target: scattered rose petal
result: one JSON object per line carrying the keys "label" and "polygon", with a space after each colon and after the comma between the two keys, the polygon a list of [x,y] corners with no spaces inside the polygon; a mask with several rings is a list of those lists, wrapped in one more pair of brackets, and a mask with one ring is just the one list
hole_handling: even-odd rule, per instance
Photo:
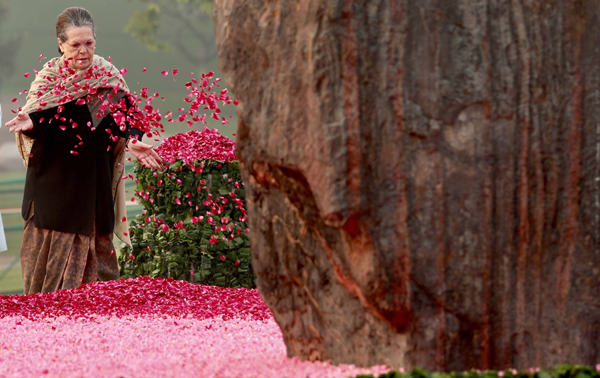
{"label": "scattered rose petal", "polygon": [[89,283],[78,288],[43,294],[0,296],[0,335],[9,333],[11,337],[0,338],[0,371],[7,376],[83,376],[87,377],[150,376],[159,378],[177,376],[197,376],[200,370],[203,377],[351,377],[361,374],[380,375],[390,370],[384,366],[376,366],[366,369],[344,364],[334,366],[326,362],[310,362],[288,357],[281,332],[257,290],[224,288],[213,286],[205,286],[169,279],[139,277],[135,279]]}

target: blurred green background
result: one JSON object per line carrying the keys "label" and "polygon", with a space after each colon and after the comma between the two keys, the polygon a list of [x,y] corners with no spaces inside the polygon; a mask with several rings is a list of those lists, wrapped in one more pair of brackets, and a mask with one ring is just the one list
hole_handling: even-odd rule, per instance
{"label": "blurred green background", "polygon": [[[58,55],[55,28],[56,17],[67,7],[78,6],[88,9],[94,18],[97,38],[96,54],[111,59],[119,69],[125,67],[128,71],[125,78],[132,91],[137,91],[146,86],[151,94],[157,92],[167,98],[163,103],[159,100],[153,103],[164,113],[169,110],[178,115],[177,109],[185,106],[183,100],[187,92],[184,85],[190,79],[189,72],[198,78],[202,72],[214,71],[217,77],[222,77],[218,68],[213,24],[210,15],[211,0],[105,0],[101,1],[83,0],[79,1],[57,0],[48,1],[30,0],[0,0],[0,100],[3,112],[0,130],[0,204],[9,250],[0,254],[0,294],[22,293],[22,282],[19,255],[22,235],[23,223],[20,213],[25,172],[22,163],[18,157],[13,135],[3,125],[14,116],[12,112],[25,103],[25,96],[18,93],[29,88],[34,69],[40,69],[46,60],[38,61],[41,53],[48,59]],[[237,127],[235,107],[231,105],[222,109],[225,116],[233,116],[228,125],[222,125],[215,120],[209,127],[218,129],[224,135],[231,138]],[[186,124],[164,122],[165,137],[190,130]],[[139,206],[129,206],[128,211],[130,219],[140,211]],[[162,76],[161,71],[166,70],[171,72],[175,69],[180,70],[177,75]],[[28,79],[22,76],[27,72],[32,73]],[[198,124],[192,127],[201,129],[204,125]],[[227,87],[223,79],[221,87]],[[18,102],[10,102],[14,98],[18,98]]]}

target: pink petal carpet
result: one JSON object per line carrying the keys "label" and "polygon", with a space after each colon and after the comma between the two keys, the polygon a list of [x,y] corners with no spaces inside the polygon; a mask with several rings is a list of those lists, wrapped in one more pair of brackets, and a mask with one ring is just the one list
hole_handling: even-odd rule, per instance
{"label": "pink petal carpet", "polygon": [[385,365],[364,369],[349,365],[333,365],[327,362],[309,362],[287,357],[282,335],[270,312],[256,290],[224,288],[198,285],[170,279],[141,277],[133,279],[105,282],[96,282],[74,289],[45,294],[0,296],[0,377],[353,377],[359,374],[372,374],[376,376],[390,370]]}

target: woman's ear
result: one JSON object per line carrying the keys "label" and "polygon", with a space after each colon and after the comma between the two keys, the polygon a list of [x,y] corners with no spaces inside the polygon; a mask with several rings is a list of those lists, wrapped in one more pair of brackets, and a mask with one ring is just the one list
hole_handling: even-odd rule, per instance
{"label": "woman's ear", "polygon": [[60,38],[57,38],[58,43],[59,45],[59,49],[61,53],[64,53],[64,50],[62,40],[61,42]]}

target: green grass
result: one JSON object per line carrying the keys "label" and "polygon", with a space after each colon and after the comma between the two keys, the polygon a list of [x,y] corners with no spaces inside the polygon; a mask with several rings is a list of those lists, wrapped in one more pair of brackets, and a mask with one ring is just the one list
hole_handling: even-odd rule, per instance
{"label": "green grass", "polygon": [[[0,273],[0,278],[2,278],[0,281],[0,294],[23,294],[23,282],[22,278],[21,265],[19,261],[9,270],[4,268]],[[12,262],[18,258],[18,252],[15,257],[14,253],[10,255]]]}
{"label": "green grass", "polygon": [[[20,253],[20,249],[22,238],[22,228],[17,230],[8,230],[5,233],[7,239],[8,251],[0,253],[0,294],[5,293],[22,293],[23,287],[23,283],[21,275],[21,266],[19,261],[13,265],[13,262],[18,259]],[[23,221],[19,214],[3,214],[2,216],[5,229],[11,226],[23,226]],[[7,268],[12,265],[10,269]]]}

